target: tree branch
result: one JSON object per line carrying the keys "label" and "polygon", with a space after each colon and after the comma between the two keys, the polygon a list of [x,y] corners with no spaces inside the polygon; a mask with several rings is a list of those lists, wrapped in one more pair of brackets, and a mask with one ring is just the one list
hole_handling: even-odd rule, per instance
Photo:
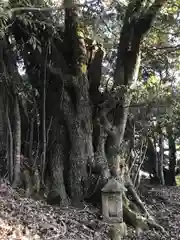
{"label": "tree branch", "polygon": [[[43,12],[56,11],[61,10],[65,8],[66,7],[62,4],[61,6],[57,7],[39,7],[41,8],[37,7],[22,7],[12,8],[6,12],[10,13],[21,12],[21,11],[24,12]],[[87,5],[83,4],[73,4],[72,8],[73,7],[83,7]]]}
{"label": "tree branch", "polygon": [[163,5],[167,0],[155,0],[155,1],[149,8],[146,13],[143,14],[142,17],[141,16],[138,22],[137,21],[135,28],[135,32],[139,34],[141,36],[143,36],[150,28],[157,13]]}
{"label": "tree branch", "polygon": [[101,115],[100,122],[103,126],[106,133],[110,136],[114,138],[115,138],[116,134],[116,129],[110,122],[107,118],[106,114],[104,113],[102,114]]}
{"label": "tree branch", "polygon": [[180,44],[178,44],[174,46],[167,46],[157,47],[159,46],[155,47],[153,47],[150,49],[154,51],[159,50],[168,50],[175,51],[180,49]]}
{"label": "tree branch", "polygon": [[99,118],[100,122],[103,126],[107,134],[114,138],[116,134],[116,127],[113,126],[110,122],[107,117],[107,114],[115,107],[117,102],[116,101],[113,97],[112,99],[110,99],[104,102],[101,106],[101,108],[99,112]]}

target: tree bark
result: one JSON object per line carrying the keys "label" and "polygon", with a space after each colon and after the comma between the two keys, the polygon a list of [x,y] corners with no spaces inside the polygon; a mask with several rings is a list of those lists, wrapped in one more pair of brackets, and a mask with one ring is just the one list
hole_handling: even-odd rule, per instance
{"label": "tree bark", "polygon": [[159,150],[160,148],[159,157],[159,171],[160,183],[161,185],[165,185],[164,173],[163,169],[164,171],[164,140],[162,130],[160,126],[159,127]]}
{"label": "tree bark", "polygon": [[[67,123],[70,140],[71,144],[69,160],[70,164],[69,172],[70,186],[69,184],[70,190],[70,195],[72,200],[74,204],[79,204],[80,201],[82,201],[87,190],[87,182],[88,178],[87,171],[87,166],[88,162],[93,162],[94,156],[93,148],[92,143],[92,124],[91,122],[92,118],[91,109],[88,97],[88,94],[86,86],[87,82],[83,81],[82,77],[82,83],[86,88],[80,85],[81,89],[79,89],[80,96],[79,97],[76,111],[74,111],[74,107],[70,100],[69,95],[64,93],[64,110],[65,118]],[[84,88],[84,91],[81,90]],[[84,78],[85,81],[87,80]]]}
{"label": "tree bark", "polygon": [[53,140],[53,144],[49,160],[50,162],[49,166],[51,167],[52,177],[51,189],[48,195],[48,203],[53,204],[57,204],[62,206],[70,204],[69,203],[68,196],[65,188],[64,175],[65,177],[64,170],[64,164],[68,165],[68,158],[69,154],[68,153],[69,143],[67,139],[68,135],[64,125],[59,125],[55,120],[53,123],[53,135],[52,133]]}
{"label": "tree bark", "polygon": [[157,166],[158,161],[157,157],[156,148],[155,148],[153,140],[149,137],[148,138],[148,146],[147,150],[148,164],[148,170],[151,176],[156,182],[157,183],[159,183],[157,168],[156,166]]}
{"label": "tree bark", "polygon": [[[118,53],[114,78],[114,86],[113,91],[108,98],[104,93],[102,98],[98,91],[101,78],[101,69],[98,67],[96,74],[90,74],[90,67],[88,73],[87,58],[87,51],[84,38],[78,17],[77,8],[65,5],[65,28],[63,44],[62,54],[65,59],[62,65],[67,65],[66,71],[60,66],[59,78],[62,82],[62,96],[60,106],[60,113],[67,129],[69,139],[70,143],[68,160],[69,166],[69,175],[68,173],[69,183],[67,188],[70,197],[73,203],[80,203],[84,198],[87,192],[88,180],[87,167],[88,163],[101,166],[101,175],[105,178],[109,177],[108,167],[110,169],[111,175],[125,181],[124,177],[127,176],[127,172],[125,159],[120,156],[120,152],[124,138],[124,133],[129,112],[129,105],[131,101],[131,92],[138,78],[140,63],[140,45],[146,33],[149,29],[156,14],[165,1],[163,0],[157,0],[148,8],[143,11],[143,5],[144,1],[135,0],[130,2],[125,17],[118,48]],[[57,139],[53,147],[53,166],[51,167],[54,186],[59,186],[58,195],[62,199],[66,199],[65,192],[63,185],[63,165],[59,156],[62,155],[62,149],[66,143]],[[97,110],[98,120],[97,126],[100,124],[99,136],[96,148],[93,149],[93,141],[92,137],[94,114]],[[138,196],[136,195],[132,185],[129,190],[138,204],[143,204],[139,200]],[[102,51],[99,51],[99,57],[96,63],[99,67],[102,62]],[[95,90],[97,97],[92,96]],[[134,213],[136,218],[138,214]],[[94,151],[95,153],[95,162],[94,159]]]}
{"label": "tree bark", "polygon": [[108,179],[110,176],[109,168],[107,158],[105,151],[105,144],[107,139],[107,135],[102,126],[97,124],[95,128],[94,129],[95,133],[99,136],[96,139],[94,148],[95,152],[94,157],[94,169],[92,169],[92,172],[99,173],[104,179]]}
{"label": "tree bark", "polygon": [[175,139],[173,135],[173,131],[172,126],[168,126],[167,129],[168,138],[169,148],[169,180],[168,178],[169,185],[173,186],[176,185],[176,181],[175,177],[176,175],[175,171],[176,163],[176,148]]}
{"label": "tree bark", "polygon": [[14,140],[15,138],[14,145],[14,177],[13,186],[14,188],[18,187],[18,186],[20,182],[20,172],[21,172],[20,168],[20,164],[21,146],[21,120],[19,104],[18,96],[15,96],[15,110],[14,115],[15,113],[15,135]]}
{"label": "tree bark", "polygon": [[4,142],[3,144],[4,138],[3,140],[4,136],[4,131],[5,133],[4,129],[5,131],[4,126],[4,117],[3,119],[4,108],[2,92],[2,83],[0,83],[0,89],[1,87],[0,92],[0,152],[3,148]]}
{"label": "tree bark", "polygon": [[28,157],[31,163],[32,159],[33,146],[34,134],[34,116],[32,116],[30,122],[30,128],[29,141],[28,156]]}
{"label": "tree bark", "polygon": [[46,133],[47,135],[46,128],[46,94],[47,76],[47,64],[48,50],[48,46],[46,46],[46,51],[44,65],[44,74],[43,85],[43,89],[42,108],[43,106],[42,113],[42,135],[43,143],[41,159],[41,182],[43,186],[44,184],[44,176],[46,161],[46,155],[47,141],[46,137],[47,139]]}
{"label": "tree bark", "polygon": [[[84,195],[86,195],[88,178],[87,171],[87,164],[94,161],[94,155],[92,141],[92,111],[90,102],[89,97],[89,84],[87,74],[86,49],[83,35],[82,30],[79,25],[78,19],[77,8],[65,8],[65,36],[64,43],[67,51],[66,62],[70,68],[71,76],[71,88],[68,93],[65,89],[63,99],[63,110],[65,119],[67,123],[71,145],[69,160],[70,164],[69,172],[70,186],[70,194],[73,204],[79,205],[82,200],[84,199]],[[69,47],[73,45],[73,49]]]}
{"label": "tree bark", "polygon": [[13,175],[14,169],[13,152],[13,137],[11,124],[9,116],[9,108],[8,99],[7,101],[6,111],[7,127],[7,154],[8,152],[7,156],[8,166],[9,179],[10,183],[13,183],[13,179],[14,173]]}

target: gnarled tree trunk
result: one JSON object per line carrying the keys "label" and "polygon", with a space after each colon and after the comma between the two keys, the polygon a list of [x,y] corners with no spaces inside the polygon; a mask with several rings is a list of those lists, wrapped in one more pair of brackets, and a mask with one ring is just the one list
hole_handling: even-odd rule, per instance
{"label": "gnarled tree trunk", "polygon": [[[56,204],[67,205],[69,204],[68,196],[66,191],[64,179],[65,174],[64,171],[64,166],[68,166],[68,160],[69,154],[68,152],[69,146],[67,130],[63,124],[58,124],[58,121],[54,120],[52,124],[53,131],[52,132],[52,136],[51,141],[52,139],[53,144],[51,147],[50,155],[48,160],[49,164],[48,165],[51,169],[51,188],[48,195],[48,203],[52,204]],[[65,180],[67,180],[66,177]]]}
{"label": "gnarled tree trunk", "polygon": [[[144,1],[133,0],[129,3],[122,28],[119,42],[113,90],[110,94],[106,93],[100,94],[99,89],[101,78],[101,66],[103,54],[100,46],[89,66],[87,56],[86,42],[81,29],[76,7],[71,4],[67,6],[65,0],[65,31],[63,35],[63,43],[56,44],[63,49],[57,51],[60,60],[59,71],[54,71],[52,66],[48,66],[51,73],[57,73],[56,77],[60,80],[57,85],[61,82],[61,98],[56,97],[57,111],[60,111],[55,115],[56,129],[53,131],[60,131],[55,138],[55,144],[53,144],[51,168],[52,184],[52,190],[60,197],[58,201],[65,201],[68,199],[66,191],[74,204],[78,204],[83,201],[86,195],[89,182],[87,168],[88,164],[92,170],[99,169],[99,176],[106,179],[112,176],[124,182],[136,203],[146,215],[148,215],[146,210],[135,191],[128,175],[126,160],[122,158],[120,154],[129,111],[129,107],[131,100],[131,96],[130,91],[134,86],[138,78],[140,63],[140,47],[145,35],[150,28],[153,20],[165,0],[155,0],[154,3],[143,11],[143,7]],[[126,196],[124,196],[124,212],[129,218],[131,223],[137,222],[136,226],[140,226],[136,212],[132,210]],[[63,156],[64,149],[67,142],[64,137],[64,133],[68,135],[69,142],[69,155]],[[68,176],[69,180],[68,182],[62,171],[66,172],[65,166],[67,157],[69,169]],[[98,129],[98,133],[92,132]],[[38,69],[45,69],[42,66]],[[58,121],[61,122],[59,127]]]}

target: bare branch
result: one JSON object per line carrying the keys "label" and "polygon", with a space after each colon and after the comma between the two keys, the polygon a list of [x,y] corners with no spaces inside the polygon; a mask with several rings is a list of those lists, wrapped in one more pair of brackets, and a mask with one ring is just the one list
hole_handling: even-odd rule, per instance
{"label": "bare branch", "polygon": [[[57,7],[39,7],[41,8],[35,7],[21,7],[13,8],[7,11],[10,13],[23,12],[43,12],[56,11],[61,10],[65,8],[63,4],[61,6]],[[71,7],[83,7],[86,5],[84,4],[75,4]]]}
{"label": "bare branch", "polygon": [[153,47],[150,49],[154,51],[159,50],[168,50],[175,51],[180,49],[180,44],[178,44],[174,46],[167,46],[157,47]]}

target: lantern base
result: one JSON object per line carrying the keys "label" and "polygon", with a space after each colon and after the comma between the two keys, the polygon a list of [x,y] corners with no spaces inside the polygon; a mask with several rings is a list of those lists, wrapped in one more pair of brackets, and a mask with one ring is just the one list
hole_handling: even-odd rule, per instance
{"label": "lantern base", "polygon": [[119,224],[123,222],[123,218],[121,217],[111,217],[103,216],[103,220],[108,223],[111,224]]}
{"label": "lantern base", "polygon": [[113,240],[120,240],[123,238],[121,237],[127,236],[127,227],[125,223],[123,222],[121,223],[115,223],[111,225],[110,232],[109,231],[110,239]]}

